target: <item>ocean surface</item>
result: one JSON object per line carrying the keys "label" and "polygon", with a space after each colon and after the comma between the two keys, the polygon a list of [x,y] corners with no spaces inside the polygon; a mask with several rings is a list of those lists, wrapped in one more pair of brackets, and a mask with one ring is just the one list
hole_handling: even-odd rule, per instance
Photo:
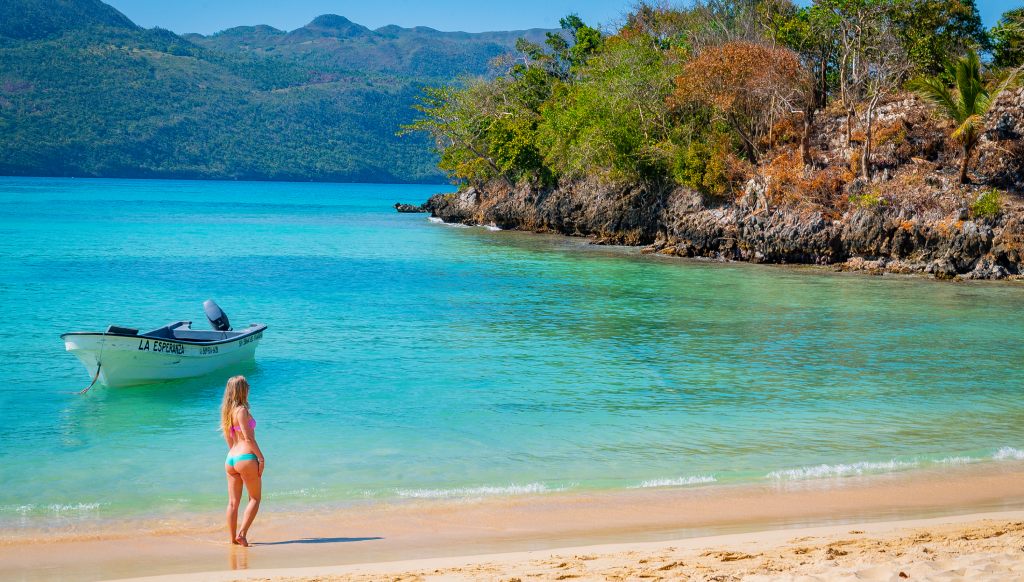
{"label": "ocean surface", "polygon": [[[457,499],[573,490],[711,486],[733,483],[816,480],[1024,459],[1024,285],[964,284],[738,264],[716,264],[643,256],[635,249],[597,247],[582,240],[436,224],[422,215],[396,214],[393,202],[422,202],[440,186],[0,178],[0,498],[0,530],[192,511],[217,513],[224,504],[224,443],[216,429],[225,377],[238,371],[250,377],[258,439],[267,457],[264,504],[301,508],[404,499]],[[215,297],[237,328],[256,321],[269,324],[253,363],[199,379],[77,394],[91,376],[64,348],[60,333],[122,325],[146,329],[184,318],[206,329],[201,303]]]}

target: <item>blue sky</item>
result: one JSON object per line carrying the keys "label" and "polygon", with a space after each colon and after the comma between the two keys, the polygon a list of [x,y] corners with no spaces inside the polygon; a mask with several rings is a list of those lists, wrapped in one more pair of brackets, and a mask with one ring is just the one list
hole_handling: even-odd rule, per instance
{"label": "blue sky", "polygon": [[[632,0],[516,0],[512,2],[482,2],[478,0],[332,0],[291,0],[285,3],[278,0],[177,0],[173,3],[148,0],[106,0],[137,23],[145,27],[159,26],[179,33],[196,32],[207,34],[239,25],[268,24],[280,29],[291,30],[300,27],[319,15],[328,13],[339,14],[371,28],[392,24],[409,27],[421,25],[443,30],[459,30],[471,32],[533,28],[558,28],[558,18],[573,12],[578,13],[586,22],[607,25],[618,23],[632,4]],[[1003,11],[1024,5],[1024,0],[976,0],[986,26],[994,24]]]}

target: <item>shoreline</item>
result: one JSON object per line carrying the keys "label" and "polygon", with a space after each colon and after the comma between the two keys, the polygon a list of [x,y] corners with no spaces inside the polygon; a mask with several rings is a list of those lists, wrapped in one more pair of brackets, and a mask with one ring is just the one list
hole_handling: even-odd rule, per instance
{"label": "shoreline", "polygon": [[0,578],[101,580],[156,575],[177,575],[237,569],[268,569],[331,566],[542,550],[610,543],[639,543],[814,526],[832,526],[993,512],[1024,511],[1024,467],[1020,462],[981,467],[951,467],[945,470],[746,485],[725,485],[604,492],[571,492],[489,498],[469,501],[432,500],[368,506],[328,511],[282,512],[266,507],[249,538],[256,546],[244,551],[221,541],[218,511],[201,522],[156,520],[149,533],[73,540],[36,540],[0,545]]}
{"label": "shoreline", "polygon": [[762,268],[775,271],[824,275],[859,277],[863,276],[884,277],[888,280],[925,281],[945,283],[1015,286],[1020,286],[1024,279],[1024,275],[1012,275],[1001,278],[939,277],[927,272],[908,270],[896,270],[879,267],[876,262],[857,259],[850,263],[762,262],[696,255],[692,256],[646,251],[647,247],[603,240],[591,235],[568,234],[552,231],[527,230],[516,228],[504,228],[483,224],[466,224],[458,222],[449,222],[428,214],[427,219],[441,226],[457,228],[474,228],[486,232],[517,236],[544,237],[564,244],[573,251],[604,252],[610,255],[616,254],[636,260],[645,260],[675,264],[706,266],[729,266],[747,268]]}
{"label": "shoreline", "polygon": [[937,579],[960,579],[970,571],[972,579],[1002,580],[1016,574],[1024,574],[1024,565],[1015,553],[1024,537],[1024,510],[918,519],[786,529],[772,529],[736,534],[714,535],[653,542],[633,542],[565,547],[541,550],[366,563],[319,567],[271,568],[118,579],[113,582],[222,582],[254,579],[287,582],[327,582],[389,580],[523,580],[560,580],[573,579],[614,580],[641,579],[789,580],[802,573],[801,580],[898,580],[933,576]]}
{"label": "shoreline", "polygon": [[[509,500],[652,494],[660,492],[706,490],[720,493],[758,490],[783,491],[843,488],[849,485],[867,485],[899,480],[929,479],[946,475],[982,475],[1024,471],[1024,451],[1004,445],[989,456],[950,456],[939,458],[897,458],[828,464],[813,464],[774,470],[756,477],[726,475],[709,473],[604,482],[600,485],[566,481],[507,482],[486,484],[459,485],[450,487],[398,488],[387,490],[366,490],[358,497],[329,497],[322,493],[303,498],[282,497],[282,491],[265,490],[264,506],[273,506],[277,513],[300,518],[313,513],[371,512],[383,508],[410,508],[421,505],[470,504]],[[219,501],[211,505],[209,499],[196,500],[202,509],[163,508],[147,511],[129,510],[111,515],[100,515],[100,503],[39,506],[50,513],[28,513],[37,509],[34,505],[20,506],[20,518],[7,515],[0,522],[0,547],[28,544],[123,539],[137,536],[140,532],[150,536],[183,533],[200,534],[218,530],[221,524],[208,518],[221,510]],[[9,513],[15,507],[4,506]]]}
{"label": "shoreline", "polygon": [[732,202],[710,202],[696,192],[681,187],[605,184],[584,180],[549,189],[535,189],[527,185],[511,186],[493,183],[467,188],[457,193],[437,193],[419,208],[445,223],[586,237],[598,244],[617,244],[638,247],[646,254],[737,262],[828,266],[838,271],[927,275],[940,279],[1024,279],[1024,254],[1020,253],[1024,235],[1024,213],[1020,207],[1007,208],[995,217],[973,216],[966,210],[906,214],[906,209],[879,207],[849,208],[839,216],[798,208],[768,207],[766,202],[752,203],[745,197]]}

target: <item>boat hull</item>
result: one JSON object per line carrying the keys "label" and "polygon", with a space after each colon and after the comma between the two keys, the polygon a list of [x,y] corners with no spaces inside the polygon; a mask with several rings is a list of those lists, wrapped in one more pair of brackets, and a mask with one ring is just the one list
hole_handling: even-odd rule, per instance
{"label": "boat hull", "polygon": [[199,343],[139,336],[129,336],[104,333],[70,333],[63,336],[66,350],[76,356],[83,363],[91,378],[99,367],[98,381],[109,387],[122,387],[201,376],[253,358],[266,326],[255,326],[252,331],[229,340]]}

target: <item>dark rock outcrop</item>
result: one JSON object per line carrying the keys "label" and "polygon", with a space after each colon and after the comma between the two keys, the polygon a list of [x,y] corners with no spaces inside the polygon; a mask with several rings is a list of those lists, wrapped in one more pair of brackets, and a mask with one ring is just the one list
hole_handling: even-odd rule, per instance
{"label": "dark rock outcrop", "polygon": [[430,211],[423,205],[417,205],[402,203],[395,203],[394,207],[398,213],[424,213]]}
{"label": "dark rock outcrop", "polygon": [[597,243],[645,246],[644,251],[669,255],[755,262],[833,265],[842,270],[863,270],[871,272],[926,273],[942,278],[999,279],[1024,274],[1024,213],[1011,212],[994,220],[968,218],[965,212],[954,216],[931,218],[911,216],[886,208],[852,210],[837,218],[806,212],[746,203],[746,197],[729,204],[708,203],[697,193],[683,188],[670,189],[636,185],[621,189],[582,182],[551,190],[501,186],[467,189],[459,193],[434,195],[423,207],[446,222],[469,224],[492,224],[503,228],[593,237]]}

